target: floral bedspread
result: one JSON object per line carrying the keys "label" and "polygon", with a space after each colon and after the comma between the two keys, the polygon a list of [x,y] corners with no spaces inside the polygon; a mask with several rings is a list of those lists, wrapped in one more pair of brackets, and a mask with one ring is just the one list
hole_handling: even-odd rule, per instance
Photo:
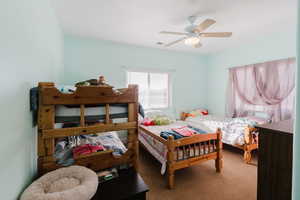
{"label": "floral bedspread", "polygon": [[220,128],[222,132],[222,142],[232,145],[243,145],[244,143],[244,131],[245,129],[248,125],[253,126],[257,123],[249,119],[245,118],[225,118],[209,115],[208,116],[192,117],[187,118],[186,121],[189,123],[193,123],[190,125],[195,126],[197,126],[197,124],[201,124],[207,126],[211,131],[215,132],[217,128]]}

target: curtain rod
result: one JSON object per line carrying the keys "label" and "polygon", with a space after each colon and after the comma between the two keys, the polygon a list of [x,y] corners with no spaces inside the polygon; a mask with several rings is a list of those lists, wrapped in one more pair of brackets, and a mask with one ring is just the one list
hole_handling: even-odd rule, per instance
{"label": "curtain rod", "polygon": [[255,63],[253,64],[249,64],[238,66],[226,68],[229,70],[231,69],[245,67],[251,65],[264,64],[262,63],[274,62],[284,60],[292,59],[296,59],[296,57],[287,57],[289,58],[285,58],[274,60],[268,61]]}

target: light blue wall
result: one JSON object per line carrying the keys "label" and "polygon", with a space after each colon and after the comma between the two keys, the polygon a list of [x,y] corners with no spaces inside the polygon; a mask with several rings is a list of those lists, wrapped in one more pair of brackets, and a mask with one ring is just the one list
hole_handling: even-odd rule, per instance
{"label": "light blue wall", "polygon": [[[300,24],[299,20],[298,21],[297,44],[297,60],[298,64],[297,73],[297,92],[296,113],[296,119],[295,121],[299,123],[294,123],[295,127],[295,133],[293,138],[294,142],[293,151],[294,149],[293,156],[293,200],[299,200],[300,198],[300,189],[299,191],[300,185],[300,125],[299,121],[300,117],[300,58],[300,29]],[[298,19],[299,19],[300,16],[300,1],[298,1]]]}
{"label": "light blue wall", "polygon": [[115,43],[108,41],[104,41],[100,40],[83,38],[67,35],[65,38],[65,80],[65,84],[72,84],[75,82],[92,78],[96,78],[100,75],[104,75],[107,79],[108,83],[116,87],[125,87],[126,83],[126,73],[124,67],[143,69],[155,69],[173,71],[172,75],[173,87],[173,107],[168,111],[172,113],[176,112],[178,113],[184,109],[193,108],[201,106],[205,106],[206,100],[206,95],[207,66],[206,59],[196,54],[180,53],[151,48],[147,48]]}
{"label": "light blue wall", "polygon": [[31,125],[31,116],[29,110],[29,89],[39,81],[57,81],[63,70],[62,66],[62,39],[60,30],[57,23],[56,18],[50,4],[50,0],[28,0],[24,1],[14,0],[6,0],[1,1],[0,12],[0,22],[1,26],[0,37],[0,59],[1,73],[0,86],[0,107],[1,113],[0,117],[1,127],[0,154],[0,199],[7,200],[17,199],[20,193],[32,179],[36,172],[36,140],[37,132]]}
{"label": "light blue wall", "polygon": [[[105,41],[69,36],[65,36],[65,67],[63,71],[61,33],[55,16],[49,0],[29,0],[25,1],[11,0],[4,0],[0,8],[0,22],[1,26],[0,39],[0,63],[3,75],[0,80],[1,86],[0,111],[6,115],[0,115],[2,138],[0,142],[0,177],[1,199],[9,200],[16,199],[21,191],[32,179],[36,171],[36,130],[31,125],[28,94],[29,88],[35,85],[39,81],[52,81],[72,84],[77,81],[96,77],[101,74],[107,77],[108,82],[117,87],[124,87],[126,82],[125,70],[121,67],[164,69],[173,71],[173,107],[170,112],[202,106],[206,106],[213,112],[217,114],[224,114],[225,96],[227,81],[227,69],[231,67],[289,57],[296,55],[295,47],[296,39],[295,31],[291,30],[284,33],[278,33],[258,40],[251,44],[206,57],[192,54],[171,52],[157,49],[139,47]],[[295,150],[294,169],[300,169],[299,157],[300,153],[299,134],[295,134]],[[299,170],[294,170],[294,188],[299,188],[300,175]],[[300,192],[294,189],[294,199],[300,199]],[[300,110],[298,105],[297,117],[300,118]],[[296,123],[298,131],[300,129],[300,125]]]}
{"label": "light blue wall", "polygon": [[208,99],[207,103],[208,105],[208,109],[213,113],[219,115],[224,115],[225,111],[226,93],[228,77],[228,68],[232,67],[245,65],[274,60],[296,56],[296,27],[291,29],[284,32],[276,33],[263,37],[259,38],[251,43],[235,48],[230,49],[223,52],[210,55],[208,59],[209,64],[208,71],[208,80],[207,91]]}

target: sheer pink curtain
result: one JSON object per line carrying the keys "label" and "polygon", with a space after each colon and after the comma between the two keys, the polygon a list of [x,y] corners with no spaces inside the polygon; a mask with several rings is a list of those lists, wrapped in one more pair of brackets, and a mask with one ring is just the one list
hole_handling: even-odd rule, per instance
{"label": "sheer pink curtain", "polygon": [[294,58],[289,58],[280,60],[256,64],[233,68],[229,69],[229,82],[227,94],[227,116],[234,117],[241,117],[246,116],[255,111],[263,111],[272,116],[273,121],[278,121],[291,118],[293,116],[295,92],[295,72],[296,68],[295,63],[296,63]]}

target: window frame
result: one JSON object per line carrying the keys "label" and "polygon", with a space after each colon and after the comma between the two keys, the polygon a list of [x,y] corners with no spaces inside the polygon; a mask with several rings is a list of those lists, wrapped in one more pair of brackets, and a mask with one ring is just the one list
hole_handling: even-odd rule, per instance
{"label": "window frame", "polygon": [[165,107],[150,107],[145,109],[145,110],[162,109],[170,109],[172,106],[172,79],[171,72],[169,71],[160,70],[152,69],[126,69],[126,84],[128,88],[129,82],[129,73],[134,72],[147,73],[147,83],[149,87],[150,85],[150,74],[167,74],[168,89],[168,93],[167,106]]}

